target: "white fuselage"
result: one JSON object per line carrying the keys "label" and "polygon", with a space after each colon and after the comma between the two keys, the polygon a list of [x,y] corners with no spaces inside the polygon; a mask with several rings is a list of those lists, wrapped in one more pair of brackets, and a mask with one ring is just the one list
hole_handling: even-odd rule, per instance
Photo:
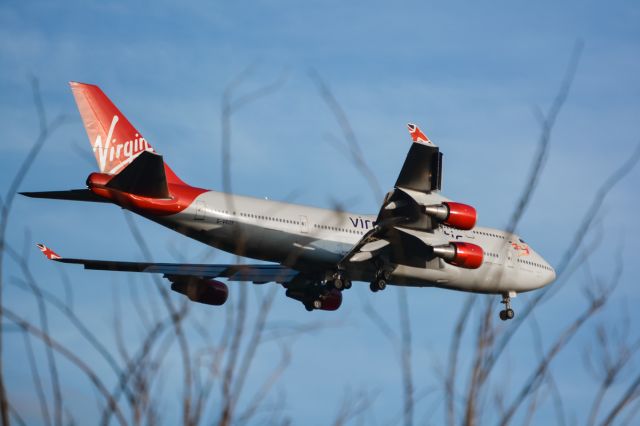
{"label": "white fuselage", "polygon": [[[161,224],[214,247],[236,254],[262,260],[280,263],[304,271],[328,270],[337,264],[374,224],[376,216],[364,215],[208,191],[196,197],[192,204],[178,215],[149,217]],[[415,233],[429,245],[444,244],[455,241],[470,242],[481,246],[485,253],[482,267],[472,270],[450,265],[438,258],[428,260],[425,252],[424,264],[419,267],[399,264],[394,266],[389,284],[424,287],[433,286],[482,293],[494,293],[523,292],[542,287],[555,279],[555,272],[547,262],[516,235],[495,229],[480,227],[465,232],[441,225],[431,233],[421,232]],[[357,281],[372,281],[374,271],[358,263],[349,263],[346,267],[351,279]],[[447,200],[439,194],[432,194],[435,203]]]}

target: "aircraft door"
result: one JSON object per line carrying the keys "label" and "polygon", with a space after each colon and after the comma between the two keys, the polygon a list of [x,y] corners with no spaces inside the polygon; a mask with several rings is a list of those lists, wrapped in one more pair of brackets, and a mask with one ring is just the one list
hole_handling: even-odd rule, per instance
{"label": "aircraft door", "polygon": [[505,259],[505,264],[508,268],[512,268],[513,269],[515,265],[515,256],[510,242],[506,242],[508,243],[505,243],[505,250],[506,254]]}
{"label": "aircraft door", "polygon": [[300,230],[301,232],[306,234],[309,231],[308,220],[307,216],[303,215],[300,215],[299,218],[300,226]]}
{"label": "aircraft door", "polygon": [[198,200],[200,201],[196,201],[196,210],[194,219],[197,220],[203,220],[205,219],[206,209],[206,205],[204,201]]}

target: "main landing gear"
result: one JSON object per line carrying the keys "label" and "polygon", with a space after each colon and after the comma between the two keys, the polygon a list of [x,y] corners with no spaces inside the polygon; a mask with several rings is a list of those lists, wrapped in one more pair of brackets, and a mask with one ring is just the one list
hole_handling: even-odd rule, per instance
{"label": "main landing gear", "polygon": [[505,305],[505,309],[500,311],[499,316],[502,321],[513,319],[515,315],[515,313],[511,307],[511,299],[509,293],[506,293],[502,295],[502,299],[501,303]]}
{"label": "main landing gear", "polygon": [[327,280],[327,284],[331,286],[337,290],[350,289],[352,285],[351,281],[345,277],[342,273],[338,272],[333,275],[332,279]]}
{"label": "main landing gear", "polygon": [[311,311],[312,311],[315,309],[321,309],[322,307],[322,303],[320,299],[316,299],[309,303],[305,303],[305,309],[310,312]]}
{"label": "main landing gear", "polygon": [[381,270],[376,274],[376,278],[370,283],[370,291],[375,292],[380,291],[385,289],[390,277],[390,272],[386,270]]}

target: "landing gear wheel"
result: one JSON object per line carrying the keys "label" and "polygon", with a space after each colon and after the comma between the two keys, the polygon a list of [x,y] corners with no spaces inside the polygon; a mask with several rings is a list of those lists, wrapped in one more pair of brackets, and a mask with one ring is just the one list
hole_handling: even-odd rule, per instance
{"label": "landing gear wheel", "polygon": [[306,310],[310,312],[314,310],[313,306],[310,305],[310,304],[306,304],[304,305]]}
{"label": "landing gear wheel", "polygon": [[346,279],[344,282],[344,289],[350,289],[352,286],[352,284],[350,280]]}
{"label": "landing gear wheel", "polygon": [[333,287],[338,290],[343,290],[341,289],[345,288],[345,284],[343,280],[342,279],[338,277],[333,280]]}
{"label": "landing gear wheel", "polygon": [[389,276],[390,278],[390,274],[388,271],[380,270],[377,274],[375,279],[371,282],[370,287],[371,291],[375,292],[380,291],[385,289],[388,281]]}
{"label": "landing gear wheel", "polygon": [[322,304],[321,300],[314,300],[312,303],[313,308],[316,309],[321,309],[322,305]]}
{"label": "landing gear wheel", "polygon": [[505,293],[502,295],[502,299],[501,303],[505,305],[505,309],[500,311],[499,315],[500,319],[504,321],[509,320],[514,318],[515,314],[514,310],[511,308],[510,299],[509,293]]}

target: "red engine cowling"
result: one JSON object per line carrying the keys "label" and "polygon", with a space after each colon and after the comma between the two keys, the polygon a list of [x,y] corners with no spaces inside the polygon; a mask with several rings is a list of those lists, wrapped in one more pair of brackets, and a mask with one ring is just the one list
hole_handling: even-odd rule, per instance
{"label": "red engine cowling", "polygon": [[170,286],[172,290],[185,295],[192,301],[205,304],[219,306],[224,304],[228,297],[228,288],[224,283],[214,280],[207,280],[192,278],[176,281]]}
{"label": "red engine cowling", "polygon": [[[333,289],[323,294],[313,290],[303,289],[289,289],[285,292],[286,296],[302,302],[306,306],[308,310],[317,309],[329,311],[335,311],[341,306],[342,300],[342,292],[336,289]],[[319,307],[315,304],[319,302]]]}
{"label": "red engine cowling", "polygon": [[434,254],[452,265],[468,269],[477,269],[482,265],[484,256],[483,249],[479,246],[471,243],[459,242],[453,242],[447,245],[433,247]]}
{"label": "red engine cowling", "polygon": [[470,230],[475,226],[477,219],[477,213],[475,208],[469,205],[453,202],[444,202],[440,205],[425,206],[424,211],[427,214],[441,221],[445,224],[454,228],[464,230]]}
{"label": "red engine cowling", "polygon": [[321,299],[322,305],[320,309],[328,311],[334,311],[338,309],[341,305],[342,301],[342,292],[338,290],[334,289],[329,292]]}

